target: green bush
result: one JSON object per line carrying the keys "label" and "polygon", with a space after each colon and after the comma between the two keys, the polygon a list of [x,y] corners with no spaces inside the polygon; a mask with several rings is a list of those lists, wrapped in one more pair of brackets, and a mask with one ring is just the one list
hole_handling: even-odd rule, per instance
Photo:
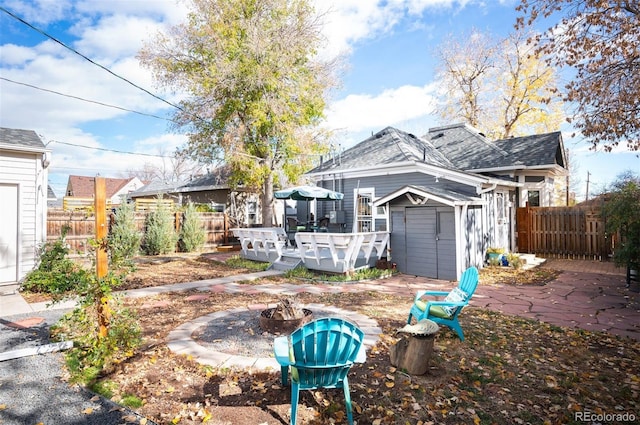
{"label": "green bush", "polygon": [[73,383],[90,384],[106,372],[110,371],[115,365],[133,355],[135,348],[141,343],[141,330],[134,313],[130,310],[125,308],[118,302],[114,302],[110,312],[110,321],[106,338],[96,338],[97,311],[90,303],[82,303],[79,307],[63,316],[51,329],[52,337],[56,340],[74,340],[74,346],[65,353],[66,363]]}
{"label": "green bush", "polygon": [[36,268],[27,274],[21,285],[22,289],[28,291],[55,294],[61,295],[71,290],[79,284],[82,280],[86,279],[87,272],[77,263],[67,257],[69,252],[65,239],[70,228],[66,225],[62,230],[61,236],[55,241],[46,243],[41,247]]}
{"label": "green bush", "polygon": [[173,220],[173,216],[167,207],[160,202],[157,202],[155,210],[148,214],[146,220],[146,228],[144,238],[144,250],[147,255],[155,255],[171,253],[175,252],[178,236],[175,231]]}
{"label": "green bush", "polygon": [[179,245],[182,252],[193,252],[199,250],[205,243],[206,236],[201,219],[193,203],[189,203],[186,208],[183,214],[183,219],[180,234]]}
{"label": "green bush", "polygon": [[135,213],[133,204],[128,204],[124,203],[115,211],[115,222],[111,229],[108,237],[109,249],[112,264],[118,264],[121,262],[130,260],[139,252],[142,235],[137,229],[135,221]]}
{"label": "green bush", "polygon": [[614,184],[612,189],[605,198],[605,203],[603,207],[603,214],[606,220],[606,228],[610,235],[618,234],[620,239],[614,251],[613,260],[617,266],[636,267],[640,262],[640,213],[640,176],[629,171],[620,175]]}

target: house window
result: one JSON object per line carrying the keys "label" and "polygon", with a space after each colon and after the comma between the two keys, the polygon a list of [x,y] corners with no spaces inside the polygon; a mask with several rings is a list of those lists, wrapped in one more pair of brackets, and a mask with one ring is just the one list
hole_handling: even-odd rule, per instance
{"label": "house window", "polygon": [[529,190],[528,193],[528,200],[529,206],[534,207],[539,207],[540,205],[540,191],[536,190]]}
{"label": "house window", "polygon": [[366,188],[364,189],[356,189],[354,192],[354,200],[355,198],[354,206],[355,208],[354,215],[356,222],[356,232],[370,232],[374,230],[373,225],[376,211],[373,207],[374,195],[374,188]]}
{"label": "house window", "polygon": [[505,192],[496,192],[496,216],[498,224],[505,224],[509,222],[509,203],[508,194]]}
{"label": "house window", "polygon": [[248,223],[249,225],[253,225],[257,223],[257,202],[255,201],[249,201],[247,204],[247,215]]}

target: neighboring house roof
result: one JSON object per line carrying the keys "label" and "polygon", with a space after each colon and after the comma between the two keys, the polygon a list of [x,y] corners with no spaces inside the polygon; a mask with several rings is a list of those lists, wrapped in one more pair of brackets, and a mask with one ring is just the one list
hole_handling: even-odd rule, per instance
{"label": "neighboring house roof", "polygon": [[15,129],[0,127],[0,149],[4,149],[35,152],[44,152],[49,151],[45,146],[40,138],[35,131],[31,130]]}
{"label": "neighboring house roof", "polygon": [[[69,196],[84,198],[90,198],[94,196],[95,184],[95,177],[70,175],[68,181],[66,195]],[[129,183],[138,178],[135,177],[131,178],[105,178],[106,194],[106,198],[111,198],[114,196]]]}
{"label": "neighboring house roof", "polygon": [[164,194],[175,193],[179,190],[177,189],[185,183],[181,181],[176,182],[156,181],[151,181],[146,184],[140,188],[136,190],[129,193],[129,197],[134,198],[148,196],[156,196]]}
{"label": "neighboring house roof", "polygon": [[193,192],[229,189],[229,180],[231,173],[229,166],[222,166],[217,168],[205,175],[197,177],[189,181],[171,182],[167,182],[153,181],[128,195],[132,198],[147,196],[157,196],[163,194],[188,193]]}
{"label": "neighboring house roof", "polygon": [[200,191],[216,190],[225,189],[229,189],[229,179],[231,175],[231,169],[227,166],[220,166],[207,174],[196,178],[179,186],[177,191],[182,193]]}
{"label": "neighboring house roof", "polygon": [[433,128],[425,136],[432,144],[458,168],[468,171],[481,172],[510,169],[539,168],[550,168],[556,166],[566,168],[566,157],[563,146],[561,133],[557,132],[489,141],[477,129],[465,124],[455,124],[449,126]]}
{"label": "neighboring house roof", "polygon": [[374,168],[379,165],[391,164],[402,162],[420,162],[445,168],[455,168],[452,163],[429,142],[409,133],[391,127],[387,127],[330,160],[323,163],[309,172],[311,174],[318,172],[349,170],[361,168]]}
{"label": "neighboring house roof", "polygon": [[57,200],[57,197],[55,193],[50,185],[48,185],[47,188],[47,199],[50,200]]}

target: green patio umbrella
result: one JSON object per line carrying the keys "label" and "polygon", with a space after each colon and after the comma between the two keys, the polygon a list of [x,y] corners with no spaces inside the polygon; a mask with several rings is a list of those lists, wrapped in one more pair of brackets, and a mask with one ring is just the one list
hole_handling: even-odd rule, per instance
{"label": "green patio umbrella", "polygon": [[[277,199],[287,200],[287,199],[299,201],[307,201],[316,200],[329,201],[342,200],[345,194],[317,186],[303,185],[280,190],[274,193],[274,197]],[[310,216],[308,215],[307,220],[310,221]]]}
{"label": "green patio umbrella", "polygon": [[276,199],[280,199],[303,200],[307,201],[314,200],[342,200],[345,194],[316,186],[312,186],[306,185],[304,186],[298,186],[280,190],[275,192],[274,195]]}

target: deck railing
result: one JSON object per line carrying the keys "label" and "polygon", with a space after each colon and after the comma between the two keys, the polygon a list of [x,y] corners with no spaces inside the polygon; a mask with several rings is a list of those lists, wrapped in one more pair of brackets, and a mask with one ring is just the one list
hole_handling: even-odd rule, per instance
{"label": "deck railing", "polygon": [[282,256],[283,250],[287,242],[287,235],[284,229],[279,227],[272,228],[236,228],[230,229],[239,240],[241,245],[241,256],[247,259],[265,262],[274,262]]}
{"label": "deck railing", "polygon": [[374,267],[377,260],[381,259],[385,254],[388,246],[389,238],[389,232],[338,233],[306,232],[298,232],[295,236],[297,249],[304,264],[308,269],[332,272],[345,273],[364,268]]}
{"label": "deck railing", "polygon": [[238,228],[230,229],[239,240],[241,245],[241,256],[248,259],[266,262],[275,262],[285,253],[289,256],[299,257],[307,269],[340,273],[348,273],[358,269],[374,267],[377,260],[381,259],[386,253],[389,241],[389,232],[339,233],[313,232],[296,232],[295,237],[296,247],[287,248],[287,235],[284,228]]}

